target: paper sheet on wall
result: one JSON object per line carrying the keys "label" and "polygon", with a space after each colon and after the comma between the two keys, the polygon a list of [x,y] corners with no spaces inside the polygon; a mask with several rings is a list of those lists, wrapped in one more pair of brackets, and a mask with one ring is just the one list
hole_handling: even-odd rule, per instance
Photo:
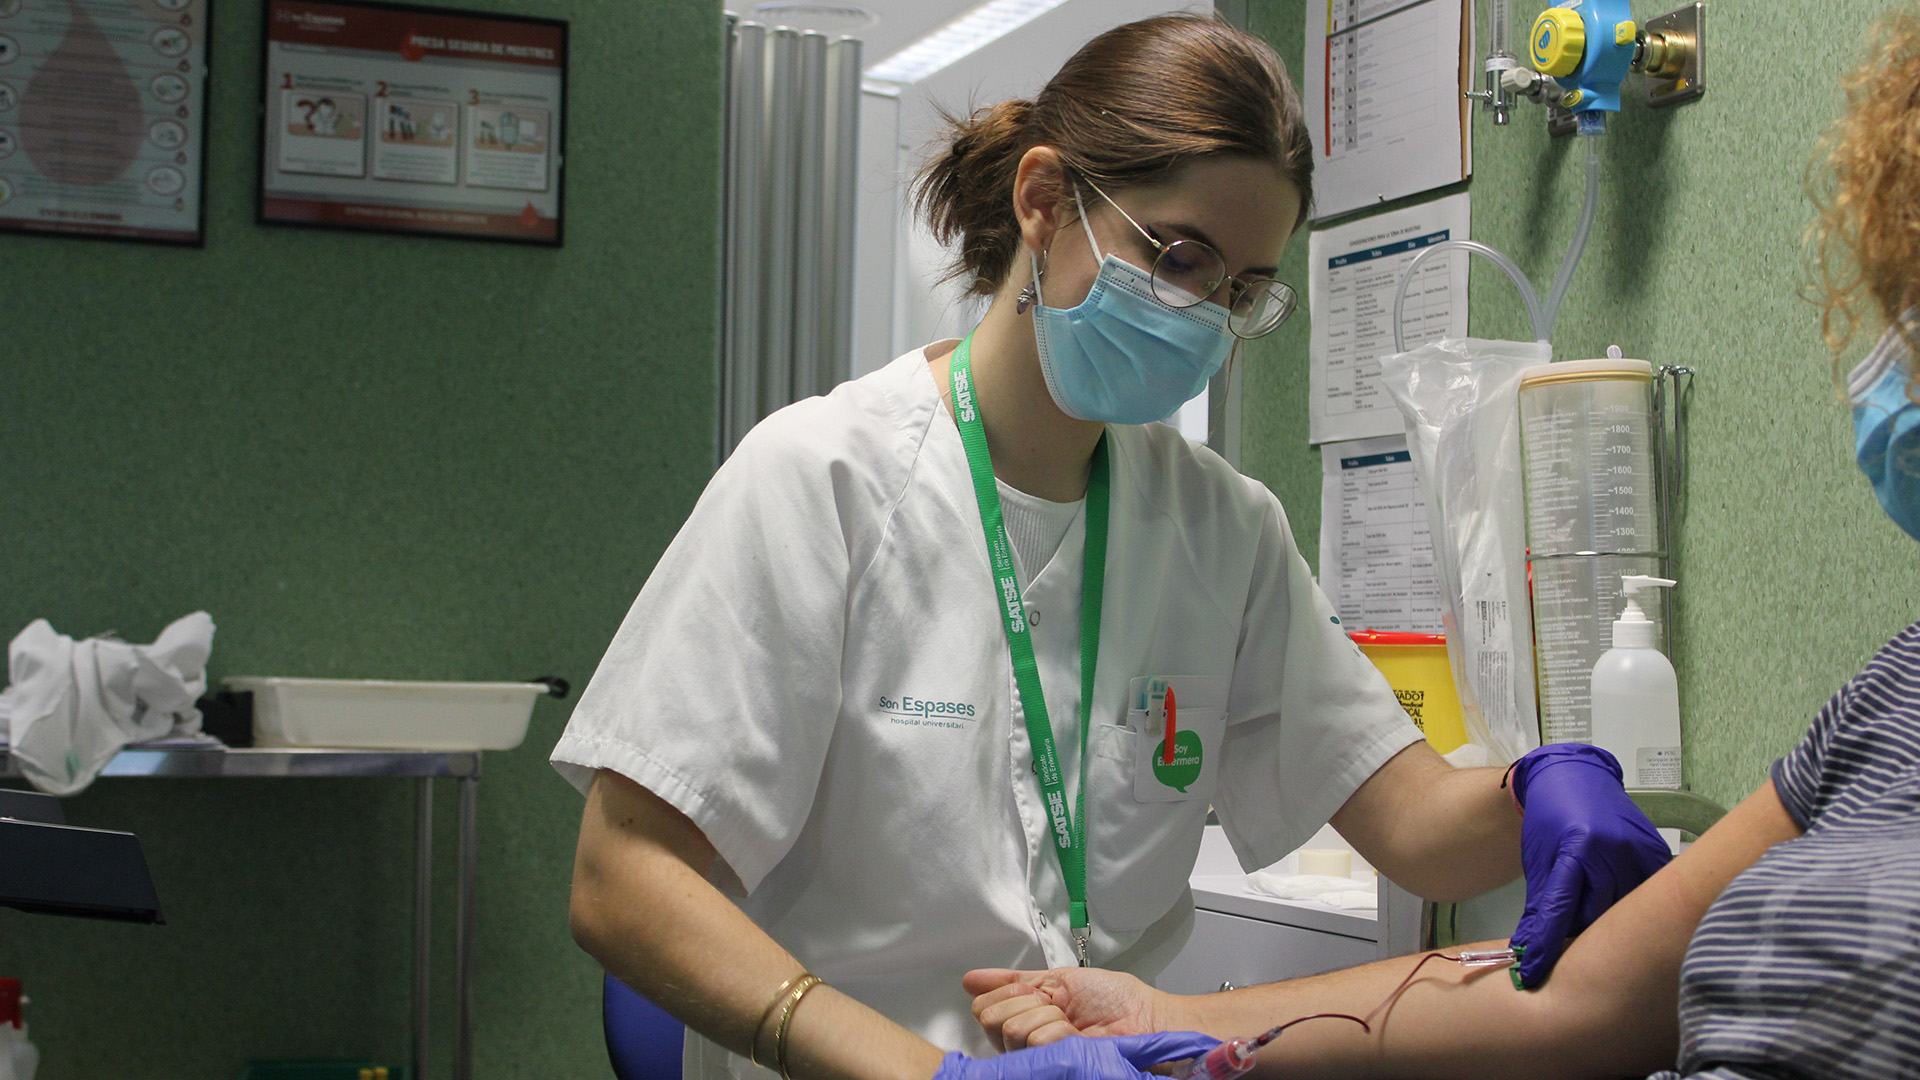
{"label": "paper sheet on wall", "polygon": [[1307,0],[1304,96],[1315,149],[1316,220],[1459,181],[1471,173],[1469,102],[1464,96],[1470,71],[1465,0]]}
{"label": "paper sheet on wall", "polygon": [[[1392,324],[1395,293],[1404,270],[1423,249],[1448,239],[1463,239],[1469,236],[1470,198],[1465,193],[1311,232],[1309,239],[1310,374],[1309,437],[1314,443],[1403,433],[1402,416],[1380,384],[1378,358],[1396,352]],[[1464,337],[1467,332],[1467,254],[1455,251],[1426,260],[1408,291],[1404,314],[1405,343],[1409,349],[1445,337]]]}
{"label": "paper sheet on wall", "polygon": [[1404,435],[1322,445],[1323,477],[1320,554],[1320,583],[1348,628],[1441,634],[1443,610],[1427,512]]}

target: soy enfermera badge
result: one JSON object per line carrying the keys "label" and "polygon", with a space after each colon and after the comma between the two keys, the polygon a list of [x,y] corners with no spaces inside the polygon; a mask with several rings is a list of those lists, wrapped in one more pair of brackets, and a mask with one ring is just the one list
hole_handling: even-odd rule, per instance
{"label": "soy enfermera badge", "polygon": [[[1134,767],[1135,799],[1142,802],[1172,802],[1197,797],[1193,789],[1205,771],[1205,741],[1200,731],[1190,724],[1182,724],[1179,689],[1166,679],[1153,679],[1136,688],[1136,705],[1141,706],[1129,714],[1133,726],[1144,735],[1136,743]],[[1202,710],[1200,715],[1217,717],[1218,710]]]}
{"label": "soy enfermera badge", "polygon": [[1153,751],[1151,769],[1155,778],[1160,784],[1175,789],[1184,794],[1199,778],[1203,765],[1203,749],[1200,736],[1192,730],[1180,730],[1175,733],[1172,753],[1167,752],[1166,742],[1163,737]]}

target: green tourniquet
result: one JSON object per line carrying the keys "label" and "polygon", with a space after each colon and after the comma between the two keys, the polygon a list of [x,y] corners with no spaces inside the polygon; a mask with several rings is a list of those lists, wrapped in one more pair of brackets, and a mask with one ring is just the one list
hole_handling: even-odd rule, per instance
{"label": "green tourniquet", "polygon": [[[1104,580],[1110,488],[1109,457],[1104,433],[1093,453],[1086,497],[1086,530],[1081,621],[1080,776],[1075,808],[1069,812],[1055,741],[1046,706],[997,489],[984,427],[974,400],[970,366],[971,332],[952,355],[950,373],[953,407],[970,468],[1006,630],[1008,646],[1040,784],[1070,902],[1070,926],[1083,932],[1090,924],[1086,899],[1085,817],[1087,741],[1095,683]],[[1075,935],[1081,965],[1087,964],[1084,933]]]}

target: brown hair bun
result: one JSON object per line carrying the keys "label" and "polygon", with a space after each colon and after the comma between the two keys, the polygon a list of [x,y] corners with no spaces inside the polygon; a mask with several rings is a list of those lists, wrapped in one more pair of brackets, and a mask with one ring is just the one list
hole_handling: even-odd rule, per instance
{"label": "brown hair bun", "polygon": [[948,115],[948,145],[921,169],[914,202],[938,241],[961,249],[948,278],[970,277],[969,293],[992,294],[1004,283],[1022,243],[1011,199],[1018,162],[1034,146],[1048,146],[1057,151],[1067,168],[1110,191],[1159,179],[1190,160],[1220,154],[1270,161],[1300,193],[1303,221],[1311,204],[1312,148],[1299,98],[1278,57],[1263,41],[1209,15],[1169,14],[1124,25],[1096,36],[1071,57],[1034,100],[1009,100],[960,118]]}

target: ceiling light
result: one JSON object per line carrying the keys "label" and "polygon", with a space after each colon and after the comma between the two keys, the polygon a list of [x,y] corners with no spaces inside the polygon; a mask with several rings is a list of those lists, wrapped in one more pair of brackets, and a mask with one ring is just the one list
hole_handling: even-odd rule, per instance
{"label": "ceiling light", "polygon": [[854,33],[871,27],[879,22],[878,16],[865,8],[854,5],[811,2],[804,0],[772,0],[754,6],[752,13],[756,21],[798,29],[840,34]]}
{"label": "ceiling light", "polygon": [[913,83],[934,73],[1015,30],[1065,2],[1061,0],[989,0],[867,69],[864,75],[870,79],[895,83]]}

